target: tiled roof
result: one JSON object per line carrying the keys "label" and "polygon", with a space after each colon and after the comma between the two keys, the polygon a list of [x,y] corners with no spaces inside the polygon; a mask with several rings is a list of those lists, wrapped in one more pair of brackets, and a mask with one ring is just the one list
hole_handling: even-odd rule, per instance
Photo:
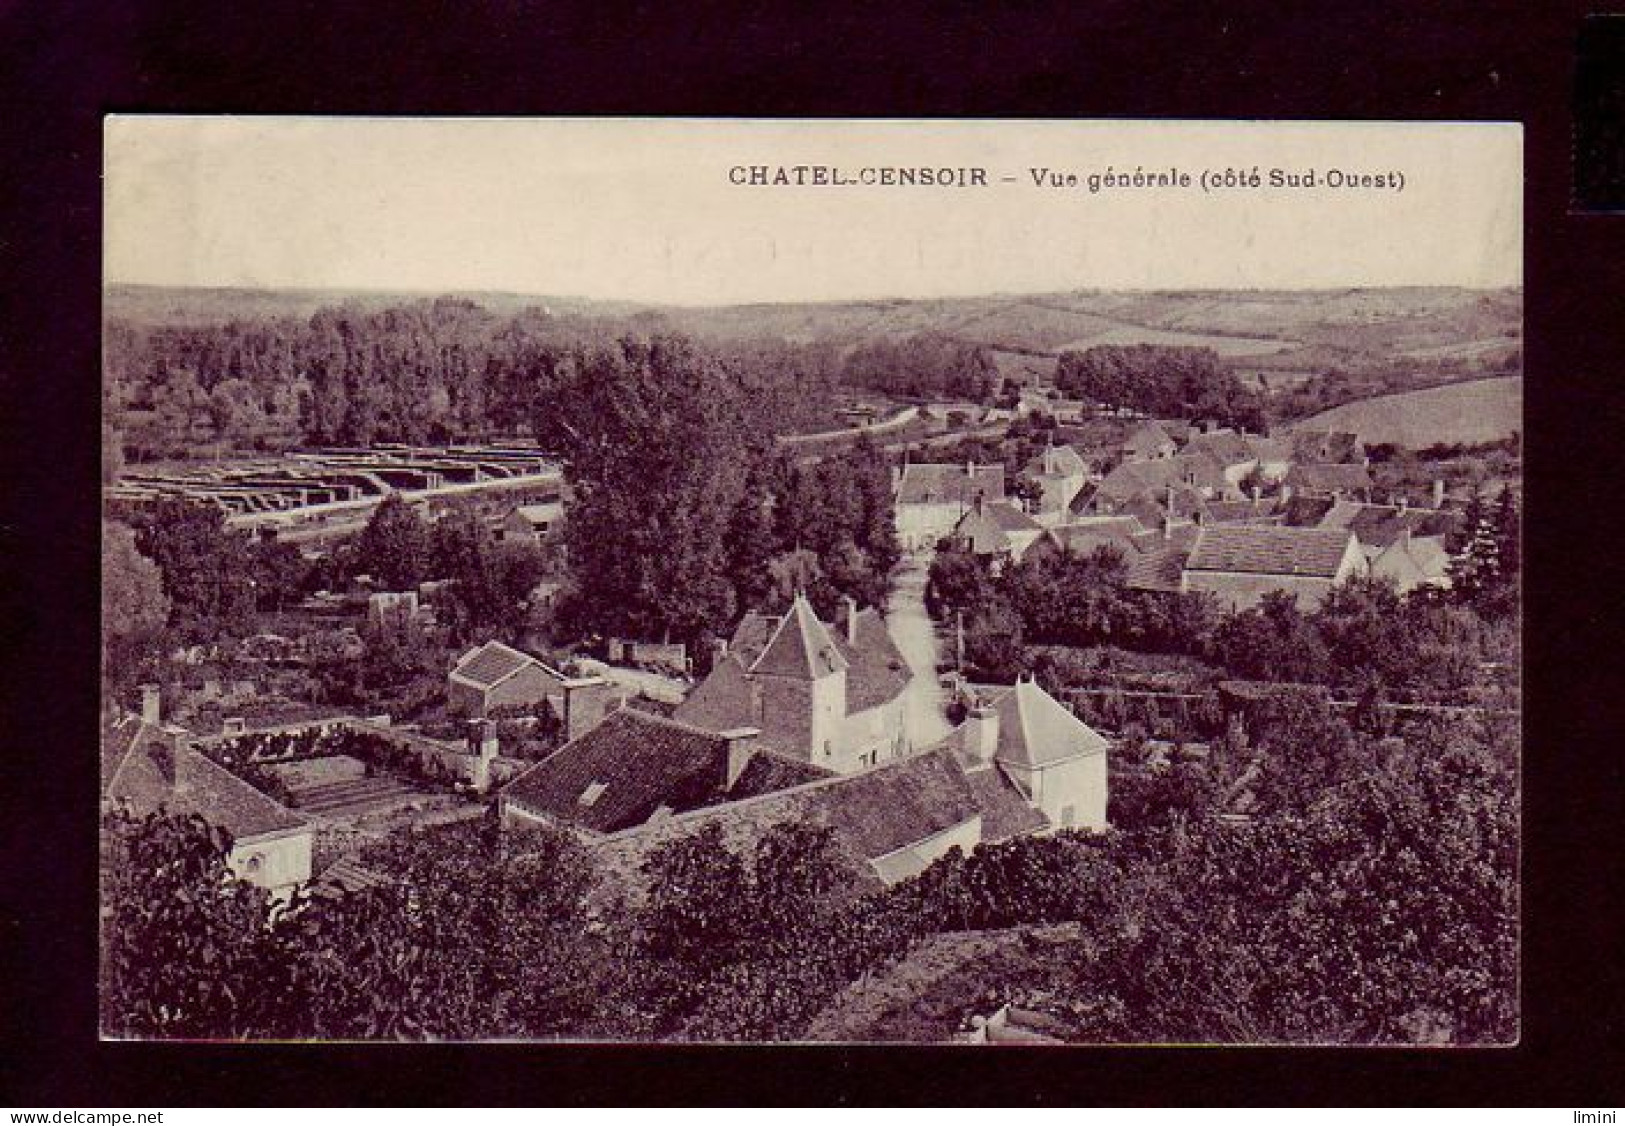
{"label": "tiled roof", "polygon": [[1358,463],[1327,463],[1323,464],[1295,464],[1288,472],[1285,483],[1296,490],[1325,493],[1369,490],[1374,484],[1366,467]]}
{"label": "tiled roof", "polygon": [[726,794],[727,801],[738,801],[784,790],[833,777],[833,772],[810,763],[797,760],[766,750],[758,750],[752,755],[743,772]]}
{"label": "tiled roof", "polygon": [[1134,452],[1148,455],[1160,449],[1175,444],[1173,438],[1161,424],[1155,421],[1142,424],[1125,436],[1121,448]]}
{"label": "tiled roof", "polygon": [[1035,681],[1025,680],[1019,682],[995,704],[999,717],[999,730],[995,758],[998,762],[1040,767],[1082,755],[1104,753],[1109,745],[1106,740],[1041,688]]}
{"label": "tiled roof", "polygon": [[1060,445],[1047,448],[1028,462],[1022,471],[1032,476],[1075,476],[1087,473],[1087,466],[1080,454],[1069,445]]}
{"label": "tiled roof", "polygon": [[1005,470],[1002,464],[981,465],[910,463],[904,466],[896,500],[897,504],[970,504],[979,496],[988,501],[1003,500],[1005,495]]}
{"label": "tiled roof", "polygon": [[139,816],[163,808],[175,814],[196,814],[240,840],[306,828],[308,822],[189,746],[184,736],[173,736],[150,724],[133,724],[127,749],[120,758],[105,793],[109,800],[126,805]]}
{"label": "tiled roof", "polygon": [[891,701],[907,687],[912,676],[905,658],[894,642],[883,619],[872,607],[858,613],[856,621],[856,645],[848,644],[845,635],[837,630],[833,631],[838,645],[848,661],[847,686],[847,708],[850,715]]}
{"label": "tiled roof", "polygon": [[765,648],[748,670],[754,675],[771,675],[806,680],[815,680],[847,668],[848,662],[837,648],[829,630],[818,620],[805,596],[798,593]]}
{"label": "tiled roof", "polygon": [[1180,546],[1176,543],[1156,548],[1130,559],[1124,583],[1130,589],[1158,593],[1179,593],[1182,589],[1182,574],[1190,552],[1189,546]]}
{"label": "tiled roof", "polygon": [[1246,437],[1233,431],[1224,431],[1197,435],[1190,440],[1187,450],[1209,455],[1218,460],[1220,465],[1228,467],[1257,460],[1253,447]]}
{"label": "tiled roof", "polygon": [[[1341,502],[1322,521],[1322,526],[1340,526],[1352,531],[1364,546],[1381,548],[1391,545],[1407,530],[1414,537],[1446,536],[1456,529],[1461,519],[1460,514],[1446,510],[1410,508],[1402,510],[1396,506],[1358,505]],[[1328,523],[1340,509],[1344,511],[1340,524]]]}
{"label": "tiled roof", "polygon": [[1131,516],[1108,517],[1094,522],[1059,525],[1048,530],[1044,537],[1052,546],[1071,551],[1074,555],[1089,556],[1102,547],[1115,548],[1127,559],[1139,554],[1132,537],[1145,531],[1138,520]]}
{"label": "tiled roof", "polygon": [[1321,430],[1299,430],[1291,432],[1292,460],[1305,463],[1330,463],[1358,461],[1363,454],[1363,447],[1357,433],[1319,429]]}
{"label": "tiled roof", "polygon": [[1277,498],[1261,498],[1257,501],[1250,500],[1214,500],[1206,503],[1205,512],[1208,521],[1213,523],[1276,522],[1279,518],[1280,507]]}
{"label": "tiled roof", "polygon": [[364,864],[354,856],[347,856],[335,862],[316,879],[312,888],[313,895],[329,898],[386,886],[393,882],[391,877]]}
{"label": "tiled roof", "polygon": [[720,825],[731,847],[746,847],[774,824],[793,823],[832,827],[841,851],[861,860],[876,861],[975,818],[981,811],[965,774],[949,750],[934,750],[855,774],[845,775],[760,797],[703,808],[626,832],[596,846],[618,855],[621,870],[635,869],[637,858],[665,841],[680,837],[713,823]]}
{"label": "tiled roof", "polygon": [[991,764],[966,771],[966,777],[982,815],[982,841],[992,843],[1035,832],[1048,827],[1049,821],[1043,813],[1028,802],[1022,793],[998,766]]}
{"label": "tiled roof", "polygon": [[1436,582],[1447,577],[1449,573],[1450,556],[1441,537],[1413,535],[1409,537],[1400,536],[1385,547],[1372,563],[1373,574],[1402,577],[1407,567],[1423,582]]}
{"label": "tiled roof", "polygon": [[[622,708],[509,783],[502,792],[506,800],[527,810],[600,833],[613,833],[641,825],[662,807],[679,812],[700,808],[730,796],[727,786],[728,740],[717,734],[632,708]],[[805,770],[781,770],[774,764],[763,764],[751,778],[750,787],[758,793],[780,780],[805,776]]]}
{"label": "tiled roof", "polygon": [[559,680],[563,676],[535,658],[494,639],[463,655],[452,670],[452,675],[483,688],[491,688],[514,675],[529,665],[535,665]]}
{"label": "tiled roof", "polygon": [[1294,456],[1294,448],[1292,440],[1286,437],[1266,437],[1255,435],[1248,435],[1246,440],[1254,458],[1262,462],[1291,462]]}
{"label": "tiled roof", "polygon": [[[675,719],[707,730],[720,731],[745,725],[761,727],[764,741],[786,750],[807,748],[811,730],[811,697],[805,686],[809,678],[775,675],[753,680],[753,675],[767,647],[767,639],[778,636],[781,620],[750,611],[743,617],[730,642],[729,652],[676,710]],[[911,674],[882,617],[871,607],[856,613],[856,643],[849,642],[844,629],[817,623],[846,671],[847,713],[854,714],[893,700],[907,687]]]}
{"label": "tiled roof", "polygon": [[1257,525],[1217,525],[1203,528],[1186,565],[1186,570],[1278,575],[1298,575],[1331,578],[1336,575],[1352,536],[1347,530]]}
{"label": "tiled roof", "polygon": [[1132,535],[1131,541],[1139,553],[1147,555],[1173,548],[1181,549],[1187,552],[1193,547],[1201,531],[1201,526],[1192,521],[1180,521],[1168,526],[1161,526]]}
{"label": "tiled roof", "polygon": [[953,528],[953,535],[969,541],[972,551],[978,554],[994,554],[1010,550],[1012,545],[1009,536],[1011,532],[1039,532],[1043,526],[1008,501],[971,507]]}

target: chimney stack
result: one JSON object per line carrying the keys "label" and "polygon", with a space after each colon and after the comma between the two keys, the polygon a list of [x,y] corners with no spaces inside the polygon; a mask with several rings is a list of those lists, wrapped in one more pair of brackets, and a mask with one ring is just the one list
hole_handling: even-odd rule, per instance
{"label": "chimney stack", "polygon": [[576,739],[590,730],[602,719],[607,709],[610,685],[606,679],[600,676],[590,676],[563,680],[563,708],[564,736],[567,741]]}
{"label": "chimney stack", "polygon": [[1404,515],[1408,509],[1408,496],[1401,494],[1398,499],[1397,507],[1399,515]]}
{"label": "chimney stack", "polygon": [[724,790],[731,791],[747,767],[754,752],[753,742],[761,733],[760,729],[755,727],[741,727],[719,732],[719,737],[726,741],[726,773]]}
{"label": "chimney stack", "polygon": [[161,720],[161,697],[159,685],[148,683],[140,687],[141,696],[140,717],[143,723],[157,725]]}
{"label": "chimney stack", "polygon": [[1251,499],[1253,504],[1256,505],[1260,502],[1261,496],[1261,489],[1259,485],[1255,484],[1251,487]]}
{"label": "chimney stack", "polygon": [[857,642],[858,607],[855,598],[847,594],[843,599],[846,607],[846,632],[848,644],[854,646]]}
{"label": "chimney stack", "polygon": [[972,703],[965,721],[962,747],[965,753],[979,764],[991,761],[996,753],[999,729],[999,717],[995,708],[978,700]]}
{"label": "chimney stack", "polygon": [[1445,483],[1443,478],[1436,478],[1433,483],[1433,507],[1436,509],[1442,509],[1444,505],[1445,493]]}
{"label": "chimney stack", "polygon": [[474,719],[469,721],[467,738],[469,755],[488,761],[498,756],[499,741],[495,724],[485,719]]}

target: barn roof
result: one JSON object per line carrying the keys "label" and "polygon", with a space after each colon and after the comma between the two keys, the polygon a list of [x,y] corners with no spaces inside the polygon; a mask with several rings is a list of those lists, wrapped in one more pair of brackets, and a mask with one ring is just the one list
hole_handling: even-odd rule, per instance
{"label": "barn roof", "polygon": [[1336,576],[1353,537],[1348,530],[1231,524],[1205,527],[1200,531],[1185,570],[1278,575],[1296,575],[1331,578]]}

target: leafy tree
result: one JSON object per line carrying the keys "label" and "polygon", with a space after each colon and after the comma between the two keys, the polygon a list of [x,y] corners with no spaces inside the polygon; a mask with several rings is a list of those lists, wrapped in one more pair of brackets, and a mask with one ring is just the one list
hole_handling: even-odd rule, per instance
{"label": "leafy tree", "polygon": [[253,543],[249,554],[256,599],[259,609],[281,611],[289,603],[296,600],[304,588],[310,572],[310,564],[295,546],[283,542],[262,540]]}
{"label": "leafy tree", "polygon": [[162,575],[157,565],[138,550],[134,531],[124,524],[104,522],[102,528],[102,614],[104,649],[104,673],[114,685],[128,683],[140,661],[154,653],[169,615],[169,604],[162,588]]}
{"label": "leafy tree", "polygon": [[431,573],[436,560],[431,554],[431,530],[420,515],[397,493],[391,493],[376,507],[364,528],[357,535],[354,548],[354,563],[379,582],[385,590],[402,591],[415,589],[419,583],[444,573]]}
{"label": "leafy tree", "polygon": [[267,893],[234,879],[225,862],[231,846],[229,836],[196,818],[154,813],[140,820],[120,811],[105,815],[102,826],[102,954],[100,995],[102,1031],[109,1036],[230,1039],[254,1035],[273,1021],[280,998],[264,984],[270,906]]}
{"label": "leafy tree", "polygon": [[144,514],[137,528],[136,542],[142,554],[157,562],[170,609],[170,626],[186,641],[210,640],[239,633],[251,622],[254,598],[247,537],[227,530],[222,512],[212,507],[166,496]]}

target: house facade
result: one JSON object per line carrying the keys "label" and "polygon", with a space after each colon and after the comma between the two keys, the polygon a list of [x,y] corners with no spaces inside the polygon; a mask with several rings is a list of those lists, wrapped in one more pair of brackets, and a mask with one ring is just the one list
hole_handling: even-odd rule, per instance
{"label": "house facade", "polygon": [[909,463],[902,468],[895,499],[895,520],[900,543],[905,551],[928,550],[949,533],[979,498],[985,503],[1003,501],[1006,495],[1004,466],[998,465]]}
{"label": "house facade", "polygon": [[713,732],[752,726],[762,731],[764,741],[785,753],[825,769],[845,773],[866,768],[899,756],[907,750],[902,699],[911,674],[878,613],[847,603],[845,625],[835,628],[820,621],[803,595],[798,594],[787,613],[780,618],[747,612],[711,672],[673,713],[676,719]]}

